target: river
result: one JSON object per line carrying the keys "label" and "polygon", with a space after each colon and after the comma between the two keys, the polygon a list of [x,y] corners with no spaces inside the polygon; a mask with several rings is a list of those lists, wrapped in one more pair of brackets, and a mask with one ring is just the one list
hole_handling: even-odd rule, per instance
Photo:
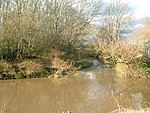
{"label": "river", "polygon": [[64,113],[68,112],[66,111],[71,111],[71,113],[108,113],[120,107],[125,108],[133,108],[137,109],[142,107],[143,108],[150,107],[149,102],[150,104],[150,79],[135,79],[137,78],[123,79],[117,78],[115,74],[115,70],[110,68],[90,68],[81,71],[77,73],[71,77],[66,77],[57,79],[53,78],[32,79],[18,80],[12,80],[0,81],[0,113]]}

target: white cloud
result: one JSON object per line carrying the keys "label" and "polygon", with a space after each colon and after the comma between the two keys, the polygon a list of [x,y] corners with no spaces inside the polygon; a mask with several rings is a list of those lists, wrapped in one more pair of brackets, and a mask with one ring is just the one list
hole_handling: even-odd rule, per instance
{"label": "white cloud", "polygon": [[[150,16],[150,0],[121,0],[124,2],[129,3],[129,5],[135,9],[134,13],[135,11],[134,15],[136,18],[140,18],[146,16]],[[104,0],[108,2],[112,0]]]}
{"label": "white cloud", "polygon": [[146,16],[150,16],[150,6],[149,8],[150,4],[150,0],[123,0],[121,1],[127,2],[133,7],[135,8],[135,12],[134,15],[136,18],[140,18]]}

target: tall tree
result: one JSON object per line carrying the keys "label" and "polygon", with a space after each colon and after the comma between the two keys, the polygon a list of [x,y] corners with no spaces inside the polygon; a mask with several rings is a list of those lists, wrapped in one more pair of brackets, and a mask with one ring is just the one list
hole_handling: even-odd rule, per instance
{"label": "tall tree", "polygon": [[120,46],[119,42],[123,36],[124,33],[127,33],[128,29],[131,24],[132,20],[132,12],[128,4],[126,3],[121,2],[121,0],[112,0],[109,3],[104,5],[104,12],[102,14],[102,26],[100,26],[99,32],[97,36],[97,40],[94,45],[96,50],[100,52],[101,52],[102,57],[107,59],[111,59],[112,63],[115,64],[118,59],[118,47]]}
{"label": "tall tree", "polygon": [[129,25],[131,24],[132,17],[132,13],[130,8],[128,4],[126,3],[121,2],[121,0],[112,0],[111,2],[105,5],[104,12],[102,15],[103,19],[103,25],[100,30],[100,32],[104,33],[105,34],[103,38],[109,42],[107,43],[111,43],[111,42],[115,43],[121,39],[123,35],[123,33],[127,33],[128,29],[129,29]]}
{"label": "tall tree", "polygon": [[[76,0],[2,0],[2,7],[0,12],[3,17],[3,20],[2,29],[0,33],[0,53],[5,53],[5,55],[3,56],[16,57],[29,56],[35,54],[35,55],[43,53],[43,50],[51,51],[49,50],[53,49],[57,49],[61,51],[63,51],[67,53],[66,57],[67,56],[71,55],[71,52],[75,51],[75,49],[82,46],[80,39],[86,36],[88,32],[87,31],[91,17],[95,14],[94,9],[94,4],[92,8],[87,7],[91,4],[84,5],[85,1],[86,0],[78,0],[79,2],[84,4],[76,4]],[[91,12],[88,15],[87,12]],[[12,55],[7,55],[10,54]]]}

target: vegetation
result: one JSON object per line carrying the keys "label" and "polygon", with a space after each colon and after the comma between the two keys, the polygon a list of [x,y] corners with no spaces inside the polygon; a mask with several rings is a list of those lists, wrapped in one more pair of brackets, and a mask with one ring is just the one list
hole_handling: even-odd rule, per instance
{"label": "vegetation", "polygon": [[[95,1],[87,3],[83,0],[76,1],[68,0],[34,0],[1,0],[0,5],[0,26],[1,24],[0,33],[0,59],[2,64],[1,73],[1,79],[12,78],[44,77],[49,77],[49,75],[56,73],[60,76],[71,73],[78,69],[90,67],[92,64],[92,60],[98,58],[104,64],[108,64],[115,67],[117,63],[120,63],[120,60],[128,66],[130,70],[133,70],[129,76],[136,75],[134,67],[143,67],[145,73],[149,73],[149,58],[146,54],[145,56],[144,53],[139,45],[134,45],[128,42],[123,41],[124,35],[130,33],[130,27],[132,20],[132,12],[128,4],[123,3],[119,0],[115,0],[107,4],[106,4],[101,1]],[[89,41],[88,37],[95,32],[91,30],[92,26],[90,23],[97,13],[101,13],[102,18],[101,22],[102,24],[98,30],[94,44],[92,46],[93,39],[89,44],[88,41]],[[139,37],[146,37],[142,40],[148,40],[149,35],[148,31],[140,30],[142,32]],[[145,26],[143,29],[148,29],[149,25],[149,18],[145,18]],[[87,45],[84,43],[88,43]]]}
{"label": "vegetation", "polygon": [[[102,23],[103,23],[99,30],[97,34],[97,38],[93,45],[94,45],[95,50],[100,53],[99,59],[105,64],[108,64],[114,66],[112,67],[116,67],[116,71],[120,73],[126,73],[126,77],[141,77],[143,74],[142,69],[143,63],[146,64],[148,69],[146,70],[149,70],[149,66],[147,64],[149,60],[148,56],[147,55],[144,50],[147,48],[143,48],[144,43],[140,44],[136,43],[134,44],[135,40],[134,42],[135,38],[131,43],[131,40],[126,40],[125,37],[128,33],[131,33],[131,31],[130,27],[133,20],[132,12],[128,4],[122,3],[121,1],[115,0],[108,4],[104,11],[105,12],[103,18],[104,18]],[[138,33],[141,35],[137,37],[140,37],[142,36],[144,41],[148,41],[149,40],[148,35],[149,37],[147,30],[145,33],[145,27],[143,28],[141,28],[142,33]],[[145,25],[147,29],[147,26],[146,21],[147,23],[149,22],[147,18],[144,25]],[[147,71],[146,75],[149,75],[150,73]],[[129,39],[133,39],[132,37]],[[139,40],[138,38],[136,39]],[[148,60],[143,60],[146,59]],[[128,73],[127,71],[128,69]]]}
{"label": "vegetation", "polygon": [[[84,48],[81,40],[87,36],[88,31],[89,23],[93,16],[96,11],[95,5],[93,4],[94,7],[89,8],[89,4],[83,1],[79,1],[79,3],[75,3],[75,1],[61,0],[63,1],[55,0],[37,0],[35,1],[31,0],[25,1],[27,0],[17,0],[19,1],[13,0],[2,0],[0,6],[1,25],[0,34],[0,60],[13,61],[26,59],[30,59],[30,61],[24,61],[16,65],[19,69],[24,72],[21,74],[29,75],[33,72],[37,74],[41,69],[41,65],[31,60],[32,59],[45,59],[49,60],[51,67],[60,70],[63,72],[67,70],[73,70],[72,68],[75,62],[85,57],[84,52],[83,54]],[[62,53],[64,54],[52,56],[56,53]],[[19,70],[19,79],[21,75]],[[63,67],[64,69],[60,69]],[[77,4],[77,6],[74,5]],[[101,6],[101,2],[100,3]]]}
{"label": "vegetation", "polygon": [[127,109],[120,109],[116,110],[110,113],[149,113],[150,112],[149,109],[143,109],[139,110]]}
{"label": "vegetation", "polygon": [[[133,13],[128,4],[121,2],[121,0],[111,0],[111,2],[107,3],[102,2],[102,0],[88,0],[88,2],[85,0],[0,0],[0,80],[14,79],[37,78],[43,77],[47,78],[51,77],[58,78],[71,75],[75,72],[81,69],[91,67],[93,64],[93,60],[99,60],[101,65],[109,65],[101,67],[110,67],[115,68],[116,76],[126,78],[131,77],[135,77],[139,78],[144,77],[150,78],[150,17],[145,17],[143,20],[143,27],[137,28],[131,30],[133,19]],[[131,113],[129,112],[141,113],[150,112],[149,109],[141,109],[137,110],[129,109],[119,109],[111,112],[113,113]],[[96,15],[101,15],[100,26],[92,25],[93,19]],[[7,97],[3,99],[4,103],[1,112],[4,113],[7,109],[7,105],[10,103]],[[14,106],[13,111],[14,113],[17,109],[16,99],[13,104]],[[67,113],[71,113],[68,110]]]}
{"label": "vegetation", "polygon": [[[106,7],[104,11],[103,17],[104,17],[102,26],[99,30],[98,34],[97,35],[97,39],[94,45],[96,51],[100,52],[101,54],[100,59],[105,63],[111,63],[109,64],[114,65],[116,64],[119,57],[133,57],[131,55],[129,56],[128,52],[127,54],[128,50],[124,51],[125,49],[129,49],[131,48],[127,46],[130,44],[123,44],[121,41],[125,32],[126,34],[129,30],[129,28],[128,28],[131,22],[132,18],[132,14],[129,8],[128,4],[123,3],[120,1],[116,0],[109,3]],[[124,55],[121,54],[124,52]],[[128,58],[126,58],[127,61]],[[131,52],[130,50],[129,52]]]}

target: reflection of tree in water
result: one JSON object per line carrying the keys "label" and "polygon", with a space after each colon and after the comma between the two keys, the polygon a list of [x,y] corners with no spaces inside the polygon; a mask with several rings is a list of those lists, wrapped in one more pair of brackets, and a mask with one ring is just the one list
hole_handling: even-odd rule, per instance
{"label": "reflection of tree in water", "polygon": [[116,82],[113,87],[113,92],[114,96],[118,102],[119,105],[120,103],[120,106],[127,108],[131,107],[133,108],[137,108],[146,107],[144,106],[146,102],[150,102],[150,99],[148,95],[150,94],[149,88],[150,82],[150,81],[149,81],[142,79],[125,79],[127,80],[123,79],[116,79]]}
{"label": "reflection of tree in water", "polygon": [[[75,111],[76,106],[79,106],[84,103],[85,96],[80,93],[86,88],[86,82],[83,81],[82,78],[68,78],[70,79],[64,78],[60,78],[62,79],[58,79],[54,80],[55,79],[44,80],[43,82],[39,80],[36,84],[35,88],[31,95],[32,95],[33,100],[37,102],[37,103],[36,107],[34,103],[32,103],[35,107],[36,108],[38,109],[38,113],[61,113],[67,111]],[[31,109],[30,109],[30,110],[34,111]],[[46,82],[47,81],[49,82]]]}
{"label": "reflection of tree in water", "polygon": [[[136,107],[143,107],[144,102],[150,102],[150,89],[149,91],[150,81],[143,79],[138,80],[130,79],[119,79],[115,78],[115,74],[114,70],[110,69],[92,69],[94,70],[89,70],[82,73],[84,76],[73,77],[69,78],[55,79],[42,79],[22,80],[18,80],[21,81],[16,84],[12,82],[8,81],[5,85],[0,82],[0,103],[4,103],[4,99],[11,100],[11,105],[8,105],[9,110],[13,110],[10,108],[18,108],[15,113],[60,113],[68,111],[75,113],[90,113],[90,111],[95,111],[95,113],[105,113],[117,109],[117,103],[115,99],[118,101],[119,105],[125,108]],[[9,86],[15,86],[15,88],[11,87]],[[9,111],[5,113],[12,113]],[[2,107],[2,104],[0,104],[0,107]],[[10,107],[13,106],[15,107]]]}
{"label": "reflection of tree in water", "polygon": [[110,111],[115,108],[116,108],[116,104],[115,106],[113,99],[111,97],[111,92],[112,86],[114,83],[114,70],[110,69],[94,69],[92,68],[87,70],[83,73],[82,73],[85,78],[89,81],[88,86],[84,92],[84,94],[86,98],[86,105],[83,106],[83,109],[87,111],[84,113],[89,113],[89,110],[95,111],[95,113],[99,112],[101,113],[105,113]]}
{"label": "reflection of tree in water", "polygon": [[20,108],[23,104],[24,96],[22,95],[21,94],[19,90],[19,85],[18,87],[19,81],[8,81],[10,82],[4,81],[0,81],[0,113],[16,113]]}

